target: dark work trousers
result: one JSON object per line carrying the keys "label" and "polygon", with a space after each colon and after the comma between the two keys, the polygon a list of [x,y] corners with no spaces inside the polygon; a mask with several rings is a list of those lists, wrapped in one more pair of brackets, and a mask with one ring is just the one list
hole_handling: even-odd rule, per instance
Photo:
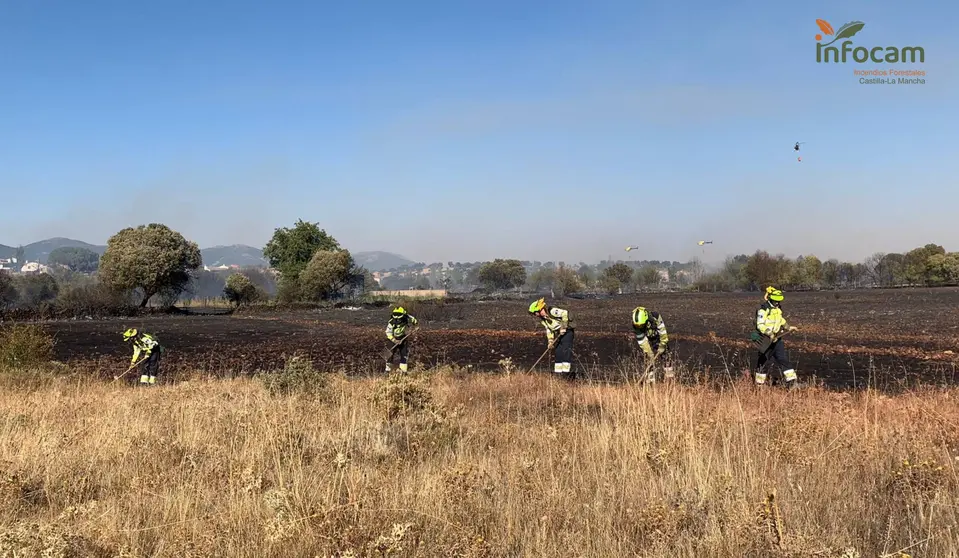
{"label": "dark work trousers", "polygon": [[157,377],[159,373],[160,357],[160,352],[159,348],[155,348],[146,361],[145,366],[145,373],[149,376]]}
{"label": "dark work trousers", "polygon": [[394,347],[394,342],[389,342],[389,347],[393,350],[387,362],[387,368],[393,362],[397,354],[399,354],[400,368],[401,370],[405,371],[407,366],[409,351],[409,341],[405,336],[400,344]]}
{"label": "dark work trousers", "polygon": [[554,352],[555,356],[555,363],[554,372],[564,374],[570,379],[576,376],[572,370],[572,366],[571,362],[573,357],[572,350],[574,338],[574,329],[567,329],[566,333],[560,337],[557,341]]}
{"label": "dark work trousers", "polygon": [[795,372],[792,365],[788,360],[783,340],[779,339],[774,343],[764,352],[758,354],[757,362],[755,372],[755,380],[757,384],[764,384],[766,379],[765,369],[767,365],[771,360],[778,368],[781,376],[786,382],[795,380]]}

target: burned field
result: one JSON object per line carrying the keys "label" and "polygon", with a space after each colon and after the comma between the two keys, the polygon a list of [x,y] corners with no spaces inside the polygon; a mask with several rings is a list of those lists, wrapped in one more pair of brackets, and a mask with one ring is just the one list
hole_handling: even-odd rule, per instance
{"label": "burned field", "polygon": [[[385,345],[384,330],[390,308],[240,312],[230,316],[170,316],[130,319],[61,321],[48,324],[58,340],[57,357],[62,361],[89,365],[91,370],[104,375],[123,370],[131,349],[120,342],[120,332],[131,325],[157,334],[168,348],[163,366],[167,376],[195,370],[231,376],[280,367],[286,357],[298,352],[309,355],[317,366],[358,374],[380,373],[382,366],[378,353]],[[803,380],[815,378],[835,387],[873,385],[882,389],[922,382],[955,384],[959,333],[959,288],[788,293],[784,308],[788,320],[802,329],[788,338],[787,349]],[[663,313],[676,354],[689,372],[719,378],[742,374],[754,357],[748,337],[760,298],[758,294],[667,294],[617,296],[601,300],[558,300],[555,304],[572,311],[576,323],[574,364],[581,375],[599,379],[620,377],[637,357],[629,339],[631,309],[640,304]],[[423,329],[414,336],[410,360],[414,367],[453,364],[479,371],[500,369],[500,361],[509,358],[517,370],[525,370],[541,355],[546,345],[543,329],[525,313],[528,301],[418,303],[406,307],[420,320]],[[539,367],[548,370],[548,356]]]}

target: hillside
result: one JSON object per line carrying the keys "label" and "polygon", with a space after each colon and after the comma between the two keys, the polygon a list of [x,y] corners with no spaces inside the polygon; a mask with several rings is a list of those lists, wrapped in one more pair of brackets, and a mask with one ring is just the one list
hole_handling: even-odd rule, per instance
{"label": "hillside", "polygon": [[[51,251],[57,248],[64,247],[78,247],[88,249],[102,255],[106,246],[99,246],[76,240],[60,237],[56,237],[24,245],[24,261],[38,261],[45,264]],[[9,258],[14,256],[17,248],[4,245],[0,245],[0,258]]]}
{"label": "hillside", "polygon": [[374,251],[369,252],[359,252],[353,255],[355,261],[357,265],[364,267],[370,271],[383,271],[400,267],[404,265],[409,265],[415,263],[411,260],[399,255],[388,252]]}
{"label": "hillside", "polygon": [[223,265],[238,265],[244,267],[256,266],[257,267],[268,267],[269,263],[263,256],[262,250],[250,246],[237,244],[239,245],[222,246],[218,246],[202,249],[201,254],[204,265],[212,267]]}
{"label": "hillside", "polygon": [[[266,267],[270,264],[263,256],[262,249],[240,244],[234,245],[222,245],[201,249],[203,264],[211,267],[223,265],[254,266]],[[79,247],[88,249],[102,255],[106,247],[68,238],[57,237],[24,245],[25,260],[46,263],[51,250],[61,247]],[[353,254],[357,264],[371,271],[383,271],[415,263],[404,257],[390,252],[372,251]],[[14,257],[17,247],[0,244],[0,258]]]}

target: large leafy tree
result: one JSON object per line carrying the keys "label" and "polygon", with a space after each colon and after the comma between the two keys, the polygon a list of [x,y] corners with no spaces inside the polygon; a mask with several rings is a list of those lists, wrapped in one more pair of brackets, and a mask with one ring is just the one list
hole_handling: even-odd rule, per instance
{"label": "large leafy tree", "polygon": [[487,262],[480,267],[478,273],[478,278],[481,283],[488,288],[495,289],[508,290],[522,285],[526,282],[527,278],[526,270],[520,261],[513,259],[496,259],[491,262]]}
{"label": "large leafy tree", "polygon": [[51,251],[48,257],[48,263],[52,265],[62,265],[73,271],[81,273],[92,273],[97,270],[100,256],[95,251],[80,247],[60,247]]}
{"label": "large leafy tree", "polygon": [[108,240],[106,251],[100,259],[99,278],[105,284],[116,290],[142,289],[144,296],[139,306],[144,307],[153,296],[159,294],[170,295],[174,292],[180,293],[188,285],[193,274],[203,264],[200,251],[196,243],[187,240],[179,233],[162,224],[154,223],[121,230]]}
{"label": "large leafy tree", "polygon": [[320,250],[315,253],[299,277],[300,295],[304,298],[311,301],[324,300],[331,298],[347,286],[356,275],[353,258],[348,250]]}
{"label": "large leafy tree", "polygon": [[263,251],[264,256],[269,260],[271,266],[279,271],[286,278],[295,280],[307,266],[317,251],[336,251],[340,249],[339,243],[316,223],[305,222],[301,219],[296,222],[292,228],[276,228],[271,239],[266,245]]}

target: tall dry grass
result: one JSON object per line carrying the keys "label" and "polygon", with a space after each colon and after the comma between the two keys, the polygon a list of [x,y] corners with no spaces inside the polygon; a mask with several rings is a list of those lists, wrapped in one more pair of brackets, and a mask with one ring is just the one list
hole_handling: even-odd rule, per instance
{"label": "tall dry grass", "polygon": [[0,393],[0,556],[287,556],[887,556],[959,556],[959,392],[950,390],[893,397],[811,391],[755,393],[744,385],[722,392],[683,386],[571,386],[539,376],[468,376],[445,370],[419,379],[347,380],[333,376],[309,396],[271,392],[254,379],[191,382],[145,389],[62,378],[27,390],[6,386]]}

